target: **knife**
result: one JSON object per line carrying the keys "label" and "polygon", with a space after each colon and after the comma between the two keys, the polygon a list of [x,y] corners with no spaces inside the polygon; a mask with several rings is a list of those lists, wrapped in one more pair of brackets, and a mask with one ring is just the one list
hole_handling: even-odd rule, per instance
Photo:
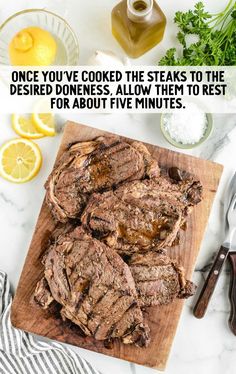
{"label": "knife", "polygon": [[201,318],[205,315],[208,305],[213,293],[215,288],[224,264],[231,247],[233,236],[236,229],[236,173],[235,173],[230,183],[225,195],[224,204],[225,230],[225,239],[223,244],[217,254],[213,264],[210,270],[207,278],[204,284],[196,304],[193,311],[195,318]]}

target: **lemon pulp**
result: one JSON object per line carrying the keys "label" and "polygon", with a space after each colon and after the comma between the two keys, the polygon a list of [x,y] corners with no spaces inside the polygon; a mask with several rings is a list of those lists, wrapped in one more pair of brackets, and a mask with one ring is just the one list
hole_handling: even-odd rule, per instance
{"label": "lemon pulp", "polygon": [[55,136],[56,133],[55,128],[55,122],[54,117],[52,113],[40,113],[34,112],[32,115],[32,119],[37,131],[47,136]]}
{"label": "lemon pulp", "polygon": [[12,117],[12,126],[14,131],[19,135],[24,138],[32,139],[36,139],[44,137],[43,133],[37,130],[33,122],[32,115],[25,115],[13,114]]}
{"label": "lemon pulp", "polygon": [[38,27],[28,27],[18,32],[12,39],[9,45],[9,51],[10,61],[12,65],[27,66],[47,66],[53,64],[56,55],[57,49],[57,45],[55,40],[49,32]]}
{"label": "lemon pulp", "polygon": [[31,141],[27,139],[22,139],[18,138],[9,141],[3,145],[0,149],[0,175],[9,181],[16,183],[22,183],[26,182],[30,180],[37,174],[40,169],[42,161],[42,157],[41,152],[39,148],[36,144]]}

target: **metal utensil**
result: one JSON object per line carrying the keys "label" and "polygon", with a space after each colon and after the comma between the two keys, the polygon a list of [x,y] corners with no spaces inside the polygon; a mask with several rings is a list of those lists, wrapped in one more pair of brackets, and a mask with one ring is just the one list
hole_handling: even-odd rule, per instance
{"label": "metal utensil", "polygon": [[224,205],[225,219],[225,239],[223,244],[218,252],[210,271],[201,291],[193,312],[196,318],[202,318],[205,314],[208,305],[215,288],[224,264],[231,247],[233,236],[236,229],[236,172],[230,183],[227,194],[225,197]]}
{"label": "metal utensil", "polygon": [[[227,215],[228,209],[233,195],[236,194],[236,171],[230,182],[228,186],[227,190],[225,194],[224,201],[224,210],[223,212],[225,218]],[[226,218],[225,225],[225,234],[228,227],[228,222]]]}

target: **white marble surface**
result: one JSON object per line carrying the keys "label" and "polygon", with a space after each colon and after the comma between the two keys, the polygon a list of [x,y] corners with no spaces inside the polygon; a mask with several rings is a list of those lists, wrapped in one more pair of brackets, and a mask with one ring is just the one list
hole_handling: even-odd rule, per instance
{"label": "white marble surface", "polygon": [[[226,267],[221,277],[207,314],[203,320],[198,320],[193,317],[191,310],[197,298],[189,299],[185,304],[172,349],[166,372],[168,374],[235,374],[236,338],[229,330],[227,324],[229,313],[228,291],[229,273]],[[61,137],[61,134],[55,138],[46,138],[38,141],[43,152],[44,158],[43,166],[37,178],[29,183],[22,185],[14,185],[0,179],[0,268],[8,273],[13,289],[16,287],[32,235],[44,194],[43,184],[52,167]],[[214,131],[210,139],[200,147],[187,153],[204,158],[208,158],[225,165],[225,169],[218,193],[214,204],[193,277],[194,280],[200,287],[207,274],[205,270],[212,260],[214,252],[218,249],[222,239],[222,199],[227,180],[236,168],[236,116],[214,115]],[[60,0],[52,1],[27,1],[21,0],[4,2],[0,0],[0,21],[13,12],[29,6],[39,7],[50,5],[51,10],[58,10],[61,14],[65,14],[77,33],[80,41],[81,56],[80,63],[85,65],[88,58],[95,49],[110,49],[122,55],[120,47],[115,42],[109,32],[109,14],[112,7],[118,2],[114,0],[96,2],[79,0],[65,1]],[[68,118],[76,121],[162,146],[169,147],[159,131],[159,115],[78,115]],[[105,374],[154,374],[156,371],[80,349],[75,349]],[[173,26],[170,21],[168,31],[162,45],[133,63],[138,64],[154,64],[163,53],[167,46],[173,43]],[[179,8],[189,8],[195,1],[185,0],[176,2],[160,0],[159,2],[170,20],[175,10]],[[0,143],[15,136],[10,127],[10,117],[0,115]],[[222,8],[226,0],[217,3],[213,0],[208,0],[209,9],[216,10]]]}

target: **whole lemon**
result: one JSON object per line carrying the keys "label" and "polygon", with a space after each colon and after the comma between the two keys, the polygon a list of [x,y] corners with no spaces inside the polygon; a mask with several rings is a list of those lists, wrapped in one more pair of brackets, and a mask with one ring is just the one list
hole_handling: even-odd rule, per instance
{"label": "whole lemon", "polygon": [[10,60],[12,65],[27,66],[47,66],[53,64],[56,55],[57,49],[57,45],[55,40],[49,32],[38,27],[28,27],[18,32],[12,39],[9,45],[9,52]]}

